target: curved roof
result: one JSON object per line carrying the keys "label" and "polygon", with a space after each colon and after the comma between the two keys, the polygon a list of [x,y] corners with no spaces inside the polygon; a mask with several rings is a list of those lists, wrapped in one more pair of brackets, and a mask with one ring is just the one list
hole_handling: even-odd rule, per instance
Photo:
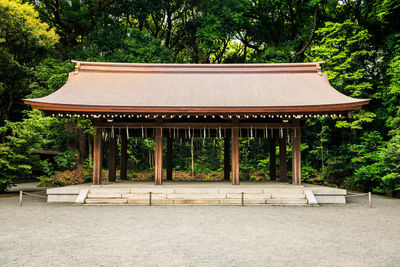
{"label": "curved roof", "polygon": [[329,83],[326,76],[321,72],[320,63],[252,64],[154,64],[75,62],[75,73],[70,73],[67,83],[57,91],[45,97],[34,99],[25,99],[24,102],[35,108],[43,110],[76,112],[147,113],[197,113],[201,114],[224,113],[314,113],[347,111],[357,109],[368,103],[369,100],[351,98],[335,90]]}

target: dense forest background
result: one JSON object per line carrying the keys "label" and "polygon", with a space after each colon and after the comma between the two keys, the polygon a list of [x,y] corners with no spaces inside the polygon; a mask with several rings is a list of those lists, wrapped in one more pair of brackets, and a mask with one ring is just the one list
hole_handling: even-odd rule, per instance
{"label": "dense forest background", "polygon": [[[302,148],[303,154],[302,179],[306,181],[386,194],[396,195],[400,189],[400,2],[395,0],[252,0],[58,0],[0,0],[0,191],[20,179],[38,178],[42,184],[64,184],[81,182],[90,179],[92,128],[90,121],[76,118],[43,117],[23,103],[21,99],[44,96],[60,88],[67,79],[67,73],[74,70],[70,60],[128,62],[213,63],[296,62],[325,61],[322,67],[334,87],[348,96],[373,99],[370,104],[347,119],[325,117],[309,119],[305,122]],[[174,144],[174,170],[191,173],[193,157],[193,168],[205,181],[217,175],[223,169],[223,139],[194,140],[176,140]],[[268,179],[268,146],[265,139],[241,139],[241,179]],[[152,169],[152,151],[154,144],[152,139],[131,139],[128,146],[130,175],[135,178]],[[54,157],[46,151],[61,151]]]}

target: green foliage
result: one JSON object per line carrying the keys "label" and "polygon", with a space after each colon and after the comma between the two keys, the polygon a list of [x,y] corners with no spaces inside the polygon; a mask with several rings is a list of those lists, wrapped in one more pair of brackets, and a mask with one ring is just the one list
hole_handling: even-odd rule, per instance
{"label": "green foliage", "polygon": [[73,71],[74,67],[72,63],[67,61],[63,62],[59,60],[52,58],[47,58],[39,63],[34,69],[33,73],[34,77],[34,80],[29,86],[31,93],[25,97],[28,98],[38,98],[46,96],[55,91],[65,84],[68,77],[68,73]]}
{"label": "green foliage", "polygon": [[60,170],[72,170],[76,167],[77,163],[78,153],[69,151],[65,151],[61,153],[54,158],[57,165]]}
{"label": "green foliage", "polygon": [[145,63],[170,62],[173,60],[173,54],[164,46],[162,46],[160,41],[152,37],[148,34],[138,30],[132,29],[123,40],[123,43],[115,47],[103,46],[98,43],[102,40],[93,40],[93,42],[90,46],[80,45],[75,46],[71,52],[76,59],[90,61],[127,62],[141,62]]}
{"label": "green foliage", "polygon": [[[316,44],[310,48],[310,53],[313,61],[325,61],[324,67],[324,71],[327,75],[332,86],[346,95],[358,98],[373,98],[375,95],[372,85],[372,76],[369,74],[373,71],[374,61],[374,56],[370,40],[371,36],[366,29],[351,21],[348,20],[342,23],[326,22],[324,26],[316,31]],[[364,111],[355,113],[351,122],[341,121],[337,121],[337,127],[345,127],[355,129],[361,129],[363,124],[372,122],[375,114],[370,111]]]}
{"label": "green foliage", "polygon": [[5,190],[22,176],[26,176],[31,174],[32,170],[32,166],[28,164],[31,162],[28,156],[21,154],[16,153],[8,147],[0,146],[0,174],[1,172],[0,181],[0,192]]}
{"label": "green foliage", "polygon": [[397,132],[391,139],[386,146],[381,149],[380,156],[381,157],[380,161],[381,167],[383,170],[383,176],[381,181],[375,189],[375,191],[383,193],[388,192],[392,193],[392,195],[398,194],[400,191],[400,132]]}
{"label": "green foliage", "polygon": [[63,133],[63,126],[58,119],[51,117],[42,117],[40,111],[36,111],[26,112],[26,119],[20,122],[13,122],[5,121],[6,125],[0,131],[10,133],[6,138],[7,141],[0,146],[0,174],[1,172],[0,182],[3,190],[12,183],[19,180],[28,178],[35,174],[42,174],[49,175],[53,174],[53,168],[48,161],[41,161],[39,157],[35,152],[39,150],[53,150],[60,144],[57,140]]}
{"label": "green foliage", "polygon": [[21,2],[20,0],[1,0],[0,3],[0,96],[0,126],[4,120],[19,119],[21,115],[20,108],[15,110],[13,108],[16,103],[21,103],[21,99],[29,92],[28,88],[29,80],[31,76],[31,67],[44,57],[48,50],[54,46],[58,41],[58,37],[55,33],[55,29],[40,21],[38,13],[31,4]]}

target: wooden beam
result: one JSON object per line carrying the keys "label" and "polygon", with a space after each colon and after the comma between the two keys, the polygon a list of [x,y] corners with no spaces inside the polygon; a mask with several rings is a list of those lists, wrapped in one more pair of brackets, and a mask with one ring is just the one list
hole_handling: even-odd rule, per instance
{"label": "wooden beam", "polygon": [[235,115],[247,114],[262,115],[299,114],[326,113],[350,111],[363,108],[361,106],[368,104],[370,100],[361,100],[355,103],[324,104],[312,105],[269,107],[234,107],[230,106],[222,107],[149,107],[113,106],[79,105],[71,104],[46,103],[25,99],[23,103],[31,105],[33,109],[48,110],[59,112],[71,112],[82,113],[86,112],[91,113],[114,114],[158,114],[163,115],[168,114],[177,115],[181,114],[206,115],[220,114]]}
{"label": "wooden beam", "polygon": [[232,128],[232,146],[231,144],[232,150],[232,176],[232,185],[239,185],[240,181],[239,180],[239,129],[237,128]]}
{"label": "wooden beam", "polygon": [[282,182],[287,182],[287,157],[286,144],[287,134],[285,130],[283,133],[283,137],[279,139],[279,181]]}
{"label": "wooden beam", "polygon": [[126,180],[127,178],[127,158],[128,160],[127,153],[127,135],[125,134],[121,134],[121,146],[120,165],[120,180]]}
{"label": "wooden beam", "polygon": [[101,179],[102,159],[102,128],[98,127],[95,126],[94,131],[94,136],[93,157],[93,184],[96,185],[100,185],[101,183]]}
{"label": "wooden beam", "polygon": [[229,181],[230,179],[230,138],[228,137],[224,137],[224,180]]}
{"label": "wooden beam", "polygon": [[172,180],[173,168],[173,141],[172,137],[167,137],[167,156],[166,154],[167,160],[167,175],[166,179],[168,180]]}
{"label": "wooden beam", "polygon": [[162,183],[162,169],[163,171],[162,164],[162,154],[163,143],[162,145],[163,140],[162,133],[162,129],[160,128],[156,128],[155,131],[155,185],[161,185]]}
{"label": "wooden beam", "polygon": [[115,182],[116,180],[116,158],[117,154],[116,151],[117,143],[116,134],[111,132],[110,134],[109,147],[109,165],[108,182]]}
{"label": "wooden beam", "polygon": [[247,123],[243,122],[241,123],[219,122],[104,122],[100,125],[104,128],[109,128],[113,127],[118,128],[143,128],[154,128],[158,127],[163,128],[173,128],[188,129],[188,127],[195,129],[201,129],[208,128],[215,129],[219,127],[224,128],[243,128],[264,129],[266,128],[271,129],[290,128],[294,128],[299,126],[295,123],[287,122],[289,123],[267,123],[261,122]]}
{"label": "wooden beam", "polygon": [[270,156],[270,180],[276,180],[276,144],[274,136],[269,138]]}
{"label": "wooden beam", "polygon": [[301,183],[301,128],[299,127],[295,129],[294,129],[292,133],[292,183],[296,185],[300,185]]}

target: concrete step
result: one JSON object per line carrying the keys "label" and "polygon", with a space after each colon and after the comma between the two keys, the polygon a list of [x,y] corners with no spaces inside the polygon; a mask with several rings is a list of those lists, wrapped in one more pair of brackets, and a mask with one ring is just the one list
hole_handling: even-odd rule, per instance
{"label": "concrete step", "polygon": [[95,199],[97,198],[93,198],[91,199],[89,198],[85,200],[85,204],[121,204],[127,204],[128,202],[128,200],[127,199],[117,198],[101,198]]}
{"label": "concrete step", "polygon": [[96,193],[101,194],[108,193],[117,193],[121,194],[126,193],[130,193],[131,189],[129,188],[113,188],[95,187],[90,187],[89,189],[89,193]]}
{"label": "concrete step", "polygon": [[[131,199],[149,199],[149,194],[147,193],[136,193],[134,194],[122,194],[122,198]],[[167,194],[154,193],[153,192],[151,196],[153,200],[154,199],[165,199],[167,198]]]}
{"label": "concrete step", "polygon": [[297,199],[291,199],[285,198],[287,199],[267,199],[265,202],[265,204],[307,204],[307,199],[303,198],[304,199],[295,198]]}
{"label": "concrete step", "polygon": [[300,194],[292,193],[287,193],[285,194],[272,194],[271,197],[273,199],[304,199],[306,198],[304,193]]}
{"label": "concrete step", "polygon": [[179,188],[175,188],[175,194],[218,194],[219,192],[219,188],[181,188],[177,187]]}
{"label": "concrete step", "polygon": [[87,198],[92,199],[92,198],[96,199],[111,198],[121,198],[122,194],[120,193],[89,193],[87,196]]}
{"label": "concrete step", "polygon": [[[246,194],[246,193],[243,195],[244,199],[269,199],[271,198],[271,194]],[[234,194],[230,193],[231,194],[226,194],[226,198],[231,199],[240,199],[242,198],[242,194],[241,193],[237,194],[239,193]]]}
{"label": "concrete step", "polygon": [[167,194],[167,198],[170,199],[189,200],[204,200],[215,199],[226,198],[226,195],[224,194],[191,194],[185,193],[187,194]]}
{"label": "concrete step", "polygon": [[[161,198],[157,199],[152,199],[151,204],[154,205],[220,205],[241,205],[242,200],[237,198],[218,198],[186,199],[180,198],[170,199],[166,198],[162,199]],[[123,198],[99,198],[97,199],[93,198],[89,198],[85,200],[85,204],[108,204],[119,205],[123,204],[140,205],[149,205],[149,198],[129,198],[131,199]],[[288,205],[307,204],[307,199],[266,199],[258,198],[248,199],[244,198],[244,205],[260,205],[271,204],[278,205],[280,204],[284,205]]]}
{"label": "concrete step", "polygon": [[220,203],[220,199],[215,199],[209,198],[211,199],[173,199],[173,204],[182,205],[217,205]]}

